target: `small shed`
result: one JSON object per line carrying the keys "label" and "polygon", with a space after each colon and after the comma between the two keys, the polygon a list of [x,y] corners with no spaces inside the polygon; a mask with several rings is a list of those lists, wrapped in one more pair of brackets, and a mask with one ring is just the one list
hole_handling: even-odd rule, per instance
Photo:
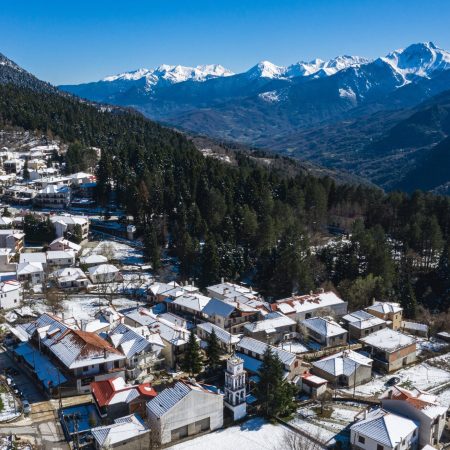
{"label": "small shed", "polygon": [[300,376],[300,386],[301,390],[309,395],[314,399],[319,398],[325,393],[327,389],[327,385],[328,381],[325,379],[308,372]]}

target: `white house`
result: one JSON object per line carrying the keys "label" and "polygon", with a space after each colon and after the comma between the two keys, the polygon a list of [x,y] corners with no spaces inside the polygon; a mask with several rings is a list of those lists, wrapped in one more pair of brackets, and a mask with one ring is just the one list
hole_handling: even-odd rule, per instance
{"label": "white house", "polygon": [[33,199],[35,205],[42,207],[55,208],[61,209],[67,207],[70,203],[70,194],[71,192],[69,187],[64,185],[56,185],[50,184],[38,191],[37,195]]}
{"label": "white house", "polygon": [[33,285],[42,283],[44,280],[44,268],[42,262],[24,262],[18,264],[16,273],[18,280],[24,282],[28,282]]}
{"label": "white house", "polygon": [[103,283],[107,283],[121,280],[120,270],[115,266],[111,264],[102,264],[97,266],[89,267],[88,271],[89,277],[94,284]]}
{"label": "white house", "polygon": [[53,241],[49,244],[49,249],[52,251],[62,251],[71,250],[75,252],[75,255],[79,253],[81,249],[81,246],[68,240],[63,237],[59,237]]}
{"label": "white house", "polygon": [[393,386],[380,396],[381,404],[384,409],[412,420],[419,424],[419,437],[420,445],[424,446],[428,444],[434,446],[438,444],[440,440],[445,427],[447,407],[440,404],[437,396],[415,388],[408,390],[397,386]]}
{"label": "white house", "polygon": [[0,309],[6,310],[18,307],[21,305],[21,285],[19,282],[11,280],[0,283]]}
{"label": "white house", "polygon": [[47,251],[47,262],[48,266],[55,267],[61,267],[61,268],[74,266],[75,262],[75,253],[71,250],[64,251]]}
{"label": "white house", "polygon": [[179,381],[172,387],[166,388],[147,404],[147,416],[151,427],[160,438],[162,445],[203,432],[216,430],[223,426],[223,413],[224,403],[223,396],[216,388],[193,382],[183,382]]}
{"label": "white house", "polygon": [[58,270],[49,275],[54,280],[58,287],[62,289],[86,289],[89,285],[89,280],[86,275],[81,269],[77,268],[70,267]]}
{"label": "white house", "polygon": [[80,258],[80,264],[82,264],[86,266],[87,267],[97,266],[102,264],[106,264],[108,261],[107,257],[106,257],[102,255],[94,254],[93,254],[88,256]]}
{"label": "white house", "polygon": [[66,233],[71,233],[73,234],[77,225],[81,226],[82,236],[83,240],[88,238],[89,228],[89,221],[87,217],[80,216],[62,215],[55,215],[50,217],[50,219],[54,226],[56,235],[58,237],[64,237]]}
{"label": "white house", "polygon": [[361,450],[415,450],[418,448],[419,434],[418,425],[412,420],[386,411],[380,408],[368,413],[365,418],[357,422],[350,427],[350,443],[352,449]]}

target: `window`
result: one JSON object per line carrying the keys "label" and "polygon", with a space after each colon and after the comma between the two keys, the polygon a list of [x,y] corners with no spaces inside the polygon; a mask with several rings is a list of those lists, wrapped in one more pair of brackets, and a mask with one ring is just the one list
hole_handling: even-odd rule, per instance
{"label": "window", "polygon": [[384,450],[384,449],[383,445],[377,444],[377,450]]}
{"label": "window", "polygon": [[358,442],[364,444],[365,442],[365,438],[363,436],[359,436],[358,438]]}

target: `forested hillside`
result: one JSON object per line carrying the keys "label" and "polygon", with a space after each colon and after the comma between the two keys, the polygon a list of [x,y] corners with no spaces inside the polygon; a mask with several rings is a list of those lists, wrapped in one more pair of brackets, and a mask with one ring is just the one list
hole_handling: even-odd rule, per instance
{"label": "forested hillside", "polygon": [[[148,257],[157,270],[162,247],[180,258],[181,278],[196,278],[203,286],[217,281],[222,277],[249,280],[265,294],[278,297],[294,292],[304,292],[331,283],[355,305],[368,304],[373,297],[399,299],[411,317],[416,313],[416,299],[430,306],[444,309],[448,306],[450,277],[448,250],[450,215],[450,198],[417,192],[410,196],[400,193],[384,194],[379,190],[362,186],[338,184],[328,177],[319,178],[303,173],[288,175],[282,170],[262,166],[248,156],[237,153],[235,166],[203,156],[183,135],[160,126],[133,112],[102,109],[75,99],[49,93],[40,93],[10,85],[2,85],[0,89],[0,125],[43,131],[70,143],[78,142],[83,148],[94,146],[102,149],[98,169],[98,200],[106,205],[112,192],[118,201],[135,219],[145,242]],[[331,245],[322,245],[329,224],[353,231],[351,238]]]}

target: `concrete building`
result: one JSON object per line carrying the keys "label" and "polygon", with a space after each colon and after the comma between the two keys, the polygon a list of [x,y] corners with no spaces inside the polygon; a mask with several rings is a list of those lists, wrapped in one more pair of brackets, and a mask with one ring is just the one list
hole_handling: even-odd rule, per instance
{"label": "concrete building", "polygon": [[330,347],[344,345],[347,343],[348,332],[332,319],[321,317],[315,317],[303,320],[300,324],[300,326],[309,337],[320,344],[325,347]]}
{"label": "concrete building", "polygon": [[348,329],[350,337],[354,339],[359,339],[367,335],[384,328],[387,326],[387,322],[384,320],[371,314],[364,310],[360,310],[348,314],[342,317],[342,321],[347,325],[344,326]]}
{"label": "concrete building", "polygon": [[16,273],[18,281],[23,282],[27,282],[31,285],[40,284],[44,281],[45,273],[43,265],[41,262],[25,262],[17,264]]}
{"label": "concrete building", "polygon": [[386,372],[393,372],[416,361],[416,342],[415,338],[393,330],[389,328],[385,328],[360,339],[360,341],[370,354],[374,362],[374,367]]}
{"label": "concrete building", "polygon": [[85,274],[81,269],[72,267],[67,267],[69,268],[60,269],[50,274],[49,277],[50,279],[54,280],[55,284],[61,289],[78,290],[87,289],[89,286],[89,281]]}
{"label": "concrete building", "polygon": [[445,427],[446,419],[447,407],[440,404],[437,396],[415,388],[408,390],[397,386],[393,386],[380,396],[381,404],[384,409],[391,412],[410,419],[419,424],[419,438],[420,446],[430,445],[435,446],[439,443]]}
{"label": "concrete building", "polygon": [[221,283],[216,285],[208,286],[207,289],[207,295],[212,298],[216,298],[222,300],[241,301],[245,303],[249,300],[256,300],[259,298],[258,293],[254,291],[251,287],[248,287],[230,282],[226,282],[222,279]]}
{"label": "concrete building", "polygon": [[357,450],[414,450],[418,449],[418,426],[414,421],[386,411],[379,408],[368,413],[365,418],[357,422],[350,427],[350,444],[352,449]]}
{"label": "concrete building", "polygon": [[119,281],[123,280],[122,279],[119,269],[115,266],[111,264],[101,264],[101,265],[89,267],[88,274],[90,279],[93,284],[105,283],[109,283]]}
{"label": "concrete building", "polygon": [[0,310],[7,310],[19,307],[21,304],[21,286],[20,282],[15,281],[11,280],[11,281],[0,282]]}
{"label": "concrete building", "polygon": [[369,313],[386,321],[388,325],[388,327],[394,330],[397,330],[401,328],[403,310],[398,303],[388,302],[380,302],[374,301],[372,305],[366,308]]}
{"label": "concrete building", "polygon": [[57,185],[49,184],[44,188],[38,191],[36,195],[33,200],[34,204],[39,207],[62,209],[68,207],[70,203],[71,191],[69,187],[64,185]]}
{"label": "concrete building", "polygon": [[2,229],[0,232],[0,248],[9,248],[12,252],[19,253],[23,250],[25,233],[17,230],[11,229]]}
{"label": "concrete building", "polygon": [[75,233],[75,228],[77,225],[81,227],[81,231],[82,239],[84,240],[88,238],[89,228],[89,218],[81,216],[59,215],[55,215],[50,217],[50,219],[54,226],[56,235],[58,237],[64,237],[65,235],[69,235],[69,237]]}
{"label": "concrete building", "polygon": [[225,352],[232,353],[235,349],[238,342],[239,344],[240,338],[238,335],[233,335],[229,333],[223,329],[209,322],[205,322],[197,325],[196,330],[197,335],[201,340],[206,341],[214,330],[220,346],[223,351]]}
{"label": "concrete building", "polygon": [[167,444],[189,436],[204,432],[216,430],[223,426],[223,397],[215,387],[203,385],[193,382],[185,382],[177,381],[174,386],[163,390],[157,397],[147,403],[147,415],[151,428],[160,438],[161,444]]}
{"label": "concrete building", "polygon": [[61,237],[56,239],[49,244],[49,250],[54,251],[72,251],[76,254],[80,253],[81,247],[81,246],[64,238],[65,237]]}
{"label": "concrete building", "polygon": [[312,363],[311,372],[316,375],[329,381],[332,386],[336,388],[345,387],[351,387],[369,382],[372,377],[372,359],[365,357],[365,356],[351,350],[346,350],[326,357]]}
{"label": "concrete building", "polygon": [[47,263],[48,267],[53,268],[66,268],[71,267],[75,265],[75,254],[73,250],[55,251],[50,250],[46,252],[47,258]]}

